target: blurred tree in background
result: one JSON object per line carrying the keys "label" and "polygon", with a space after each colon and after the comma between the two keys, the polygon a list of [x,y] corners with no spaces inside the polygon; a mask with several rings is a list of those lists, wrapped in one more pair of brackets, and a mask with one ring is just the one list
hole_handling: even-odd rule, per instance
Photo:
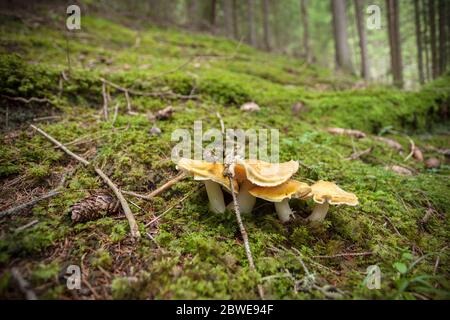
{"label": "blurred tree in background", "polygon": [[[78,4],[83,7],[83,11],[120,19],[121,17],[132,18],[137,27],[143,23],[164,27],[173,27],[195,32],[209,33],[241,41],[260,49],[290,55],[302,59],[307,63],[314,63],[360,76],[363,80],[414,88],[447,72],[450,49],[450,1],[446,0],[346,0],[240,0],[147,0],[143,1],[137,0],[122,1],[118,0],[78,0]],[[368,11],[369,5],[379,7],[381,21],[379,28],[369,28],[367,22],[373,13]],[[5,6],[30,6],[29,2],[22,0],[17,1],[3,1]],[[65,4],[67,1],[54,0],[46,2]]]}

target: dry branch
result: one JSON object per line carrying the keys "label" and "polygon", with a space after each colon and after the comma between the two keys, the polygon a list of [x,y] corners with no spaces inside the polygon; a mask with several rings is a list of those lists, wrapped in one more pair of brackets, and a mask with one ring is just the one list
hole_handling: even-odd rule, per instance
{"label": "dry branch", "polygon": [[335,135],[344,135],[351,136],[357,138],[362,138],[366,137],[366,134],[364,132],[357,130],[342,128],[327,128],[327,132],[328,132]]}
{"label": "dry branch", "polygon": [[170,188],[173,185],[185,178],[186,176],[183,172],[172,179],[168,181],[160,187],[149,193],[149,194],[145,195],[130,191],[122,191],[123,194],[134,196],[141,199],[150,200],[156,196]]}
{"label": "dry branch", "polygon": [[32,290],[28,281],[23,278],[20,272],[17,268],[13,267],[11,270],[11,275],[15,280],[21,292],[25,294],[27,300],[38,300],[36,295],[33,290]]}
{"label": "dry branch", "polygon": [[106,122],[108,119],[108,98],[106,92],[106,84],[103,80],[102,83],[102,87],[103,105],[103,112],[105,120]]}
{"label": "dry branch", "polygon": [[[234,188],[233,179],[233,174],[228,170],[223,174],[228,177],[230,183],[232,196],[234,205],[234,209],[236,217],[240,230],[241,235],[244,243],[244,246],[247,257],[249,264],[250,269],[256,273],[257,273],[250,247],[248,236],[244,225],[241,217],[239,205],[237,199]],[[259,283],[257,287],[258,289],[259,295],[262,300],[264,300],[264,293],[263,288]]]}
{"label": "dry branch", "polygon": [[52,103],[49,99],[45,98],[40,98],[32,97],[27,99],[22,97],[13,97],[5,95],[2,94],[1,96],[9,100],[15,101],[19,101],[24,103],[39,102],[43,103],[44,102],[52,104],[50,103]]}
{"label": "dry branch", "polygon": [[100,77],[100,80],[105,83],[111,86],[120,91],[135,95],[151,97],[168,98],[172,98],[185,100],[196,99],[197,97],[198,96],[190,95],[185,95],[177,94],[171,91],[161,92],[156,91],[154,92],[144,92],[130,89],[123,87],[103,78],[104,77]]}
{"label": "dry branch", "polygon": [[312,256],[312,258],[319,259],[329,259],[343,257],[348,257],[361,256],[365,256],[374,254],[373,252],[369,251],[368,252],[350,253],[344,253],[333,255],[316,256]]}
{"label": "dry branch", "polygon": [[[164,211],[164,212],[157,216],[145,225],[145,227],[147,227],[151,225],[155,222],[162,218],[165,215],[169,212],[176,206],[180,203],[182,202],[192,195],[193,192],[191,192],[186,195],[175,204],[170,207]],[[198,190],[193,190],[196,191]]]}
{"label": "dry branch", "polygon": [[374,147],[371,147],[367,149],[359,152],[356,152],[349,156],[346,160],[354,160],[359,159],[359,158],[372,152],[373,148]]}
{"label": "dry branch", "polygon": [[[127,202],[120,191],[104,172],[98,168],[94,168],[95,171],[104,181],[111,189],[119,200],[124,211],[125,216],[128,220],[130,226],[130,230],[133,237],[138,238],[140,237],[139,229],[131,210]],[[37,131],[53,143],[62,149],[66,153],[78,161],[82,163],[86,166],[90,165],[89,161],[76,154],[72,152],[62,144],[51,136],[39,128],[33,125],[30,126]]]}
{"label": "dry branch", "polygon": [[5,216],[15,214],[21,211],[26,208],[33,206],[39,202],[57,195],[61,192],[54,189],[46,194],[38,198],[32,200],[23,204],[21,204],[15,207],[8,209],[4,211],[0,212],[0,218],[4,217]]}

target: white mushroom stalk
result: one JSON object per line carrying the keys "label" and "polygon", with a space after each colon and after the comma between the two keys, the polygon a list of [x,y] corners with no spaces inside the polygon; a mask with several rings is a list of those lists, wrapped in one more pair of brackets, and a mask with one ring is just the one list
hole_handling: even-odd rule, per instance
{"label": "white mushroom stalk", "polygon": [[343,190],[338,186],[332,182],[320,180],[315,183],[311,186],[311,195],[314,202],[316,203],[312,213],[307,219],[308,221],[315,222],[320,222],[324,220],[327,214],[330,205],[345,205],[354,206],[358,205],[358,200],[355,194]]}
{"label": "white mushroom stalk", "polygon": [[[250,181],[245,181],[241,184],[237,198],[237,199],[241,213],[251,213],[255,204],[256,200],[254,196],[249,193],[249,191],[253,186]],[[227,209],[232,210],[234,210],[234,204],[232,201],[229,205],[228,203]]]}
{"label": "white mushroom stalk", "polygon": [[314,208],[313,211],[310,216],[307,217],[307,220],[312,222],[316,222],[323,221],[325,218],[328,212],[329,206],[329,204],[326,200],[323,204],[317,203],[316,203]]}
{"label": "white mushroom stalk", "polygon": [[292,216],[294,216],[292,211],[289,205],[289,200],[290,199],[286,198],[280,202],[276,202],[274,203],[276,211],[280,221],[284,223],[290,220]]}
{"label": "white mushroom stalk", "polygon": [[226,208],[225,205],[223,193],[220,184],[210,180],[205,180],[204,182],[206,189],[209,201],[210,210],[215,213],[224,213]]}

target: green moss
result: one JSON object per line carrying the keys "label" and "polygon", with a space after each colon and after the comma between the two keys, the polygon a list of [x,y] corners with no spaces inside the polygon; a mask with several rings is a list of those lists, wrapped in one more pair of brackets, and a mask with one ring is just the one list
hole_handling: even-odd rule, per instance
{"label": "green moss", "polygon": [[32,279],[37,282],[42,282],[48,280],[54,280],[58,275],[61,269],[60,265],[56,262],[53,262],[49,264],[39,264],[35,270],[33,270],[32,275]]}

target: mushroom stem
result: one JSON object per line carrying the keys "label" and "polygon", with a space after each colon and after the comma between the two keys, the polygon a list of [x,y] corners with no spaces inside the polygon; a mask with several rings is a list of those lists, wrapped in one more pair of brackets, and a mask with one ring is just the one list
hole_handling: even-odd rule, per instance
{"label": "mushroom stem", "polygon": [[[249,191],[253,185],[252,185],[250,181],[244,181],[240,187],[237,199],[241,213],[251,213],[252,210],[256,201],[255,197],[249,193]],[[227,209],[232,210],[234,210],[234,204],[232,201],[231,203],[227,205]]]}
{"label": "mushroom stem", "polygon": [[309,221],[323,221],[325,218],[327,214],[329,208],[329,204],[326,200],[323,204],[317,203],[316,203],[312,213],[307,219]]}
{"label": "mushroom stem", "polygon": [[286,198],[280,202],[275,202],[275,208],[279,218],[281,222],[285,222],[289,221],[291,216],[293,216],[293,214],[289,205],[289,199]]}
{"label": "mushroom stem", "polygon": [[208,180],[204,181],[209,201],[210,206],[210,210],[214,212],[215,213],[224,213],[225,211],[225,204],[224,200],[223,193],[219,184],[210,180]]}

